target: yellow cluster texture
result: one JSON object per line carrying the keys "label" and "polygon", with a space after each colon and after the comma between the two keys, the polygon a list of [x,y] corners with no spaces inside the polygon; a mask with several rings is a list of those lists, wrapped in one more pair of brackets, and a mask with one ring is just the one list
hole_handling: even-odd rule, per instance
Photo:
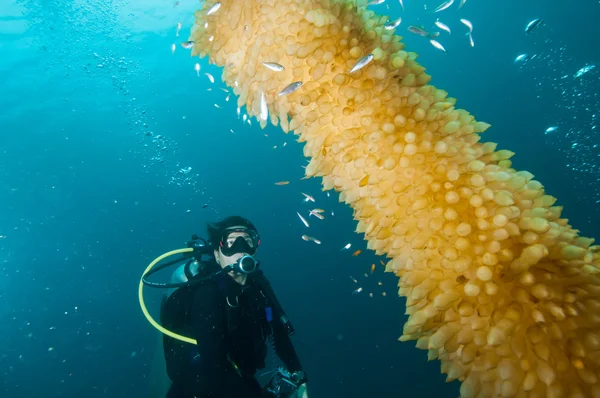
{"label": "yellow cluster texture", "polygon": [[[366,9],[366,1],[322,0],[222,0],[219,10],[206,14],[216,1],[207,0],[197,13],[190,40],[194,41],[193,55],[210,56],[210,61],[224,67],[222,78],[239,95],[238,105],[260,118],[263,95],[269,112],[267,121],[297,135],[310,162],[306,169],[307,176],[322,176],[324,189],[334,189],[351,208],[370,249],[389,258],[386,270],[399,276],[399,294],[406,297],[408,318],[400,341],[415,340],[417,347],[427,350],[430,359],[439,359],[448,381],[460,380],[462,397],[600,397],[600,287],[598,275],[600,255],[592,239],[581,237],[561,215],[561,209],[532,174],[511,168],[512,151],[496,149],[496,143],[480,142],[480,134],[489,127],[455,105],[447,93],[427,83],[431,80],[412,52],[405,51],[401,38],[383,27],[388,19]],[[287,95],[277,95],[292,82],[303,82],[299,90]],[[372,53],[372,59],[363,69],[349,73],[359,60]],[[270,70],[262,62],[278,63],[285,68],[281,71]]]}

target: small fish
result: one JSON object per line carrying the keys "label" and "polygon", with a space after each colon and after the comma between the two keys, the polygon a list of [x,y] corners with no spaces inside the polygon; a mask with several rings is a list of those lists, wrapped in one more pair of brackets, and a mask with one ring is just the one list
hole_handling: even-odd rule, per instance
{"label": "small fish", "polygon": [[441,29],[451,34],[451,31],[449,27],[443,23],[438,20],[440,19],[436,20],[435,25],[439,27]]}
{"label": "small fish", "polygon": [[454,0],[448,0],[440,5],[433,11],[434,13],[443,11],[450,7],[454,2]]}
{"label": "small fish", "polygon": [[351,243],[349,243],[345,245],[340,251],[348,249],[351,247]]}
{"label": "small fish", "polygon": [[172,53],[173,55],[176,49],[176,45],[174,44],[172,44],[171,49],[172,51]]}
{"label": "small fish", "polygon": [[302,235],[302,239],[306,241],[312,241],[317,244],[321,244],[321,241],[313,237],[306,235]]}
{"label": "small fish", "polygon": [[227,93],[229,93],[228,89],[226,88],[221,87],[220,89],[224,92]]}
{"label": "small fish", "polygon": [[248,125],[251,126],[252,125],[251,120],[249,117],[247,120]]}
{"label": "small fish", "polygon": [[266,99],[263,92],[261,92],[260,107],[260,118],[264,121],[266,121],[268,118],[268,108],[267,104]]}
{"label": "small fish", "polygon": [[197,73],[198,78],[199,76],[200,68],[200,64],[198,63],[196,63],[194,68]]}
{"label": "small fish", "polygon": [[229,93],[225,99],[226,102],[228,102],[230,98],[231,93],[230,95]]}
{"label": "small fish", "polygon": [[320,220],[324,220],[324,216],[323,215],[319,213],[314,211],[315,210],[310,210],[309,212],[309,216],[312,215],[320,219]]}
{"label": "small fish", "polygon": [[526,62],[531,59],[527,53],[524,53],[519,55],[515,58],[514,63],[522,63]]}
{"label": "small fish", "polygon": [[384,0],[370,0],[368,4],[369,5],[379,5],[384,3],[386,1]]}
{"label": "small fish", "polygon": [[358,61],[353,67],[350,71],[350,73],[356,72],[357,71],[363,68],[367,65],[374,59],[374,55],[373,54],[369,54],[365,56],[364,56],[358,60]]}
{"label": "small fish", "polygon": [[220,108],[220,106],[219,105],[215,103],[214,105],[216,108]]}
{"label": "small fish", "polygon": [[430,33],[424,29],[416,26],[411,25],[411,26],[408,27],[408,31],[424,37],[429,37],[430,35]]}
{"label": "small fish", "polygon": [[297,214],[300,219],[304,224],[306,227],[310,227],[308,222],[307,221],[301,214],[297,212]]}
{"label": "small fish", "polygon": [[362,292],[363,288],[362,290],[362,287],[361,287],[357,288],[357,289],[353,291],[352,295],[358,294],[358,293]]}
{"label": "small fish", "polygon": [[374,265],[373,263],[371,266],[371,273],[373,273],[376,267],[375,263]]}
{"label": "small fish", "polygon": [[463,7],[466,2],[466,0],[460,0],[460,3],[458,8],[461,9]]}
{"label": "small fish", "polygon": [[574,76],[574,78],[578,78],[587,73],[596,67],[594,64],[590,64],[585,66],[579,70],[577,72]]}
{"label": "small fish", "polygon": [[352,256],[357,256],[363,252],[359,249],[352,253]]}
{"label": "small fish", "polygon": [[386,266],[386,265],[381,259],[380,261],[381,265]]}
{"label": "small fish", "polygon": [[178,1],[176,1],[173,6],[173,8],[174,8],[180,4],[180,2]]}
{"label": "small fish", "polygon": [[208,206],[208,202],[206,205],[205,203],[202,207],[202,209],[209,207]]}
{"label": "small fish", "polygon": [[177,38],[179,35],[180,30],[182,26],[181,22],[178,22],[177,24],[176,33]]}
{"label": "small fish", "polygon": [[263,65],[269,69],[273,71],[279,72],[284,70],[284,67],[281,65],[277,63],[267,62],[262,62]]}
{"label": "small fish", "polygon": [[205,74],[211,83],[214,83],[214,77],[209,73],[205,73]]}
{"label": "small fish", "polygon": [[314,203],[315,201],[314,197],[313,197],[310,195],[306,194],[302,192],[301,192],[305,197],[305,202],[306,202],[310,201]]}
{"label": "small fish", "polygon": [[236,111],[238,119],[240,118],[241,109],[238,107],[237,107]]}
{"label": "small fish", "polygon": [[399,2],[403,11],[404,11],[404,7],[403,0],[399,0]]}
{"label": "small fish", "polygon": [[472,34],[469,31],[468,35],[471,48],[472,46],[473,48],[475,44],[473,38]]}
{"label": "small fish", "polygon": [[351,275],[350,278],[354,283],[358,283],[358,282],[355,278],[354,279]]}
{"label": "small fish", "polygon": [[190,49],[193,48],[194,42],[195,41],[186,41],[181,43],[181,46],[186,49]]}
{"label": "small fish", "polygon": [[527,34],[533,31],[543,24],[543,19],[541,18],[536,18],[531,21],[526,25],[525,32]]}
{"label": "small fish", "polygon": [[434,47],[446,53],[447,52],[443,46],[438,42],[435,40],[431,39],[430,42]]}
{"label": "small fish", "polygon": [[278,96],[284,96],[290,94],[294,92],[300,88],[302,84],[303,83],[299,81],[291,83],[278,93]]}
{"label": "small fish", "polygon": [[278,182],[277,182],[274,184],[280,186],[287,185],[289,184],[289,181],[280,181]]}
{"label": "small fish", "polygon": [[247,118],[247,114],[244,114],[242,118],[244,123],[245,121],[246,123]]}
{"label": "small fish", "polygon": [[384,28],[387,30],[392,30],[394,29],[401,24],[402,20],[402,18],[399,18],[393,21],[389,22],[387,22],[384,26]]}
{"label": "small fish", "polygon": [[311,210],[317,213],[324,213],[324,210],[319,208],[316,208],[314,209]]}
{"label": "small fish", "polygon": [[460,19],[460,22],[464,24],[464,25],[468,27],[470,34],[473,30],[473,25],[469,20],[465,19]]}
{"label": "small fish", "polygon": [[219,2],[217,2],[208,10],[206,14],[207,16],[212,14],[219,10],[220,6],[221,8],[221,3]]}
{"label": "small fish", "polygon": [[544,134],[548,134],[552,133],[557,130],[558,130],[558,126],[552,126],[548,128],[547,128]]}

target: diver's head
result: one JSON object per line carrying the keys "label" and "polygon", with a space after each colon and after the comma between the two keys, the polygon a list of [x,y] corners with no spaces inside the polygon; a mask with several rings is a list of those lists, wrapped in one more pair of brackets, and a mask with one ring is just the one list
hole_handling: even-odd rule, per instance
{"label": "diver's head", "polygon": [[[260,238],[256,229],[250,221],[242,217],[236,216],[231,216],[219,222],[208,225],[208,234],[211,246],[214,248],[214,255],[217,263],[223,268],[227,266],[238,262],[239,259],[245,256],[254,256],[260,243]],[[240,273],[229,273],[239,283],[244,284],[248,274]]]}

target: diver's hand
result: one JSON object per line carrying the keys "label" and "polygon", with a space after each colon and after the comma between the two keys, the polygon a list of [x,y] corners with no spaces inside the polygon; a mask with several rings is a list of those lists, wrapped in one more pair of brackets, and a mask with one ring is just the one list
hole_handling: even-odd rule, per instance
{"label": "diver's hand", "polygon": [[307,388],[307,384],[305,383],[304,383],[299,386],[297,391],[296,394],[296,398],[308,398]]}

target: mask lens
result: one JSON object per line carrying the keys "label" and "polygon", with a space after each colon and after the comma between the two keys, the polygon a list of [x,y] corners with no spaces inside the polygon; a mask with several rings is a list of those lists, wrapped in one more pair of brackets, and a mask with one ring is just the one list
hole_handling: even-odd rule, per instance
{"label": "mask lens", "polygon": [[224,232],[221,241],[221,249],[223,253],[228,256],[237,253],[243,253],[254,254],[259,244],[259,239],[258,235],[255,231],[244,228],[232,228]]}

